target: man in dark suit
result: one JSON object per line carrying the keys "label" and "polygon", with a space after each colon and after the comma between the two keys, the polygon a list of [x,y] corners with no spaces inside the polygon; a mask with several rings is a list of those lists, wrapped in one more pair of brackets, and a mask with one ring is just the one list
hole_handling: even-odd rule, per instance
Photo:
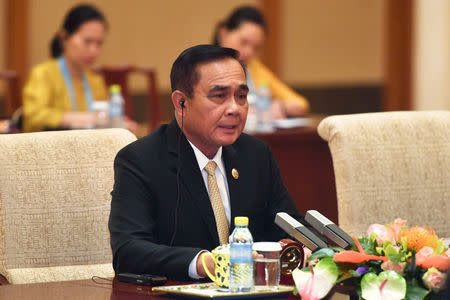
{"label": "man in dark suit", "polygon": [[[226,242],[228,235],[234,228],[233,220],[235,216],[248,216],[250,230],[255,241],[276,241],[286,236],[274,223],[276,212],[285,211],[298,219],[302,218],[296,209],[282,181],[279,169],[268,146],[254,137],[242,133],[245,123],[248,109],[247,96],[248,90],[244,68],[238,59],[238,52],[232,49],[208,45],[200,45],[185,50],[174,62],[171,73],[172,97],[176,119],[169,124],[161,126],[149,135],[127,146],[118,153],[114,163],[115,177],[109,224],[113,254],[113,265],[116,272],[146,273],[164,275],[171,279],[185,280],[205,277],[205,272],[200,260],[206,251]],[[212,162],[215,170],[211,175],[205,168]],[[207,255],[209,268],[213,270],[214,264]],[[213,187],[218,193],[212,193]]]}

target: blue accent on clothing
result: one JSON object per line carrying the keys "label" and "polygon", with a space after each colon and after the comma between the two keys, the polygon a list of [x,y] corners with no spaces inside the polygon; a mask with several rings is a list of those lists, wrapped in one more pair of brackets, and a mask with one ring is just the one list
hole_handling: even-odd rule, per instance
{"label": "blue accent on clothing", "polygon": [[[75,93],[71,76],[68,68],[67,63],[63,55],[58,58],[58,64],[63,76],[69,95],[73,111],[78,111],[78,107]],[[94,112],[93,103],[93,98],[91,89],[86,75],[82,74],[83,91],[86,101],[87,107],[89,112]]]}

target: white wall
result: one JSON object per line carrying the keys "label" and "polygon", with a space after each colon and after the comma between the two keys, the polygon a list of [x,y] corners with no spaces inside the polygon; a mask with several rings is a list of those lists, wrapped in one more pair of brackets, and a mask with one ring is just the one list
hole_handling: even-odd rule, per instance
{"label": "white wall", "polygon": [[413,65],[413,89],[414,109],[421,110],[450,110],[450,1],[446,0],[416,0],[415,15],[415,39]]}

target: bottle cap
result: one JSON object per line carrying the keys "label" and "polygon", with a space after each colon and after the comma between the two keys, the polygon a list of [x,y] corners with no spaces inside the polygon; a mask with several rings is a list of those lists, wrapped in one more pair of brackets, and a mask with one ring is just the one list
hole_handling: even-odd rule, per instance
{"label": "bottle cap", "polygon": [[235,217],[234,221],[235,223],[235,225],[240,226],[247,226],[249,222],[248,217]]}
{"label": "bottle cap", "polygon": [[121,91],[121,86],[117,84],[114,84],[110,86],[110,92],[113,93],[120,93]]}

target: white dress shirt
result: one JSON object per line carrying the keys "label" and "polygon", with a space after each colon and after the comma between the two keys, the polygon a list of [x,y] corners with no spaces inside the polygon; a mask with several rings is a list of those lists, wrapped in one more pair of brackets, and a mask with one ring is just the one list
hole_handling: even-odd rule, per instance
{"label": "white dress shirt", "polygon": [[[211,160],[206,157],[199,149],[188,140],[189,143],[193,149],[200,170],[207,190],[209,195],[207,178],[208,174],[204,169],[209,161],[214,161],[217,165],[215,172],[216,179],[222,201],[228,222],[230,225],[231,217],[231,210],[229,198],[229,192],[226,174],[224,164],[222,157],[222,147],[219,148],[215,156]],[[203,250],[194,257],[189,266],[189,276],[194,279],[199,279],[196,268],[196,263],[198,256]]]}

